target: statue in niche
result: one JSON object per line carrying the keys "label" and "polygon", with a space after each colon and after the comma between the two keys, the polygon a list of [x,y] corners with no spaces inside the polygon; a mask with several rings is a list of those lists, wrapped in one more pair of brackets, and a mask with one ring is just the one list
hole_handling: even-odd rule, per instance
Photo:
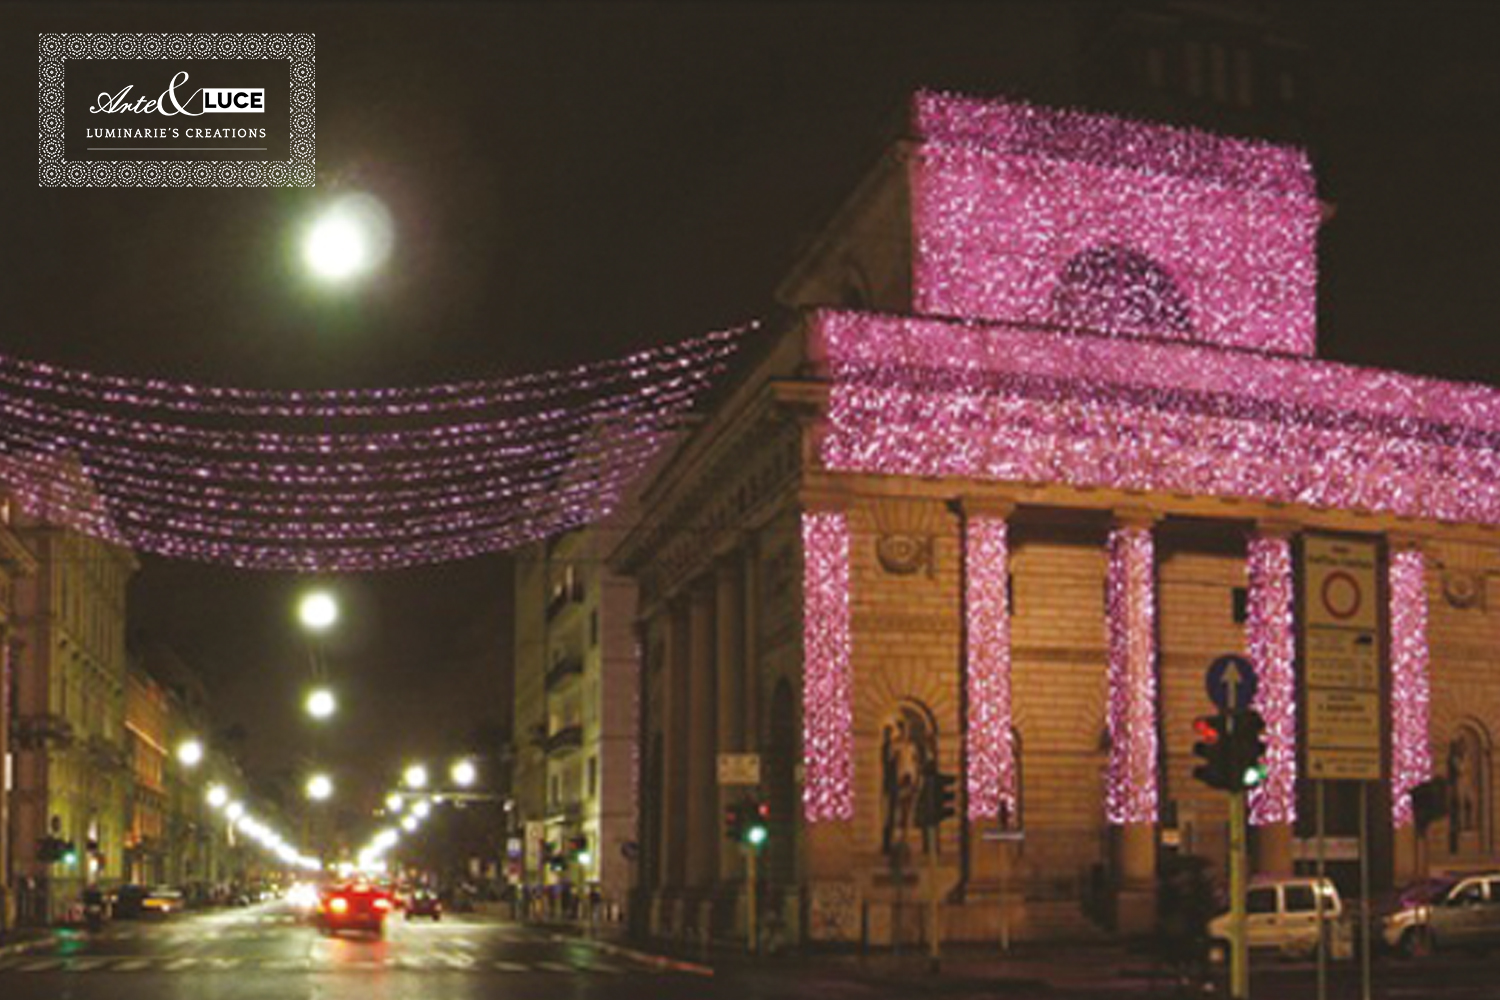
{"label": "statue in niche", "polygon": [[882,803],[882,852],[888,856],[896,852],[906,853],[909,849],[907,842],[909,833],[917,824],[917,808],[929,768],[937,759],[935,728],[927,711],[912,702],[900,704],[888,717],[882,728],[881,749]]}
{"label": "statue in niche", "polygon": [[1449,801],[1449,845],[1451,853],[1466,853],[1479,848],[1478,840],[1482,805],[1482,765],[1479,741],[1476,734],[1465,727],[1450,744],[1447,758]]}

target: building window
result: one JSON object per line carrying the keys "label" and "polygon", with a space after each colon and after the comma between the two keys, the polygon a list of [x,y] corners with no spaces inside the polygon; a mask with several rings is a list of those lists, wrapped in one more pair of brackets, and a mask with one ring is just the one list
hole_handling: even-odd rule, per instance
{"label": "building window", "polygon": [[599,612],[597,608],[591,610],[590,619],[590,638],[591,646],[598,648],[600,637]]}
{"label": "building window", "polygon": [[590,798],[597,796],[598,778],[598,760],[597,756],[590,756],[588,761],[587,780],[587,793]]}
{"label": "building window", "polygon": [[1147,82],[1152,89],[1160,90],[1166,88],[1166,69],[1165,54],[1161,48],[1154,46],[1147,49],[1145,55],[1145,65]]}
{"label": "building window", "polygon": [[1248,50],[1242,48],[1235,51],[1235,90],[1236,100],[1240,107],[1249,108],[1253,105],[1254,91],[1253,66],[1251,54]]}
{"label": "building window", "polygon": [[1229,69],[1227,52],[1222,44],[1215,43],[1210,46],[1210,67],[1212,86],[1212,95],[1215,100],[1221,103],[1227,103],[1229,99]]}
{"label": "building window", "polygon": [[1242,625],[1248,622],[1248,587],[1234,587],[1231,592],[1231,605],[1233,623]]}
{"label": "building window", "polygon": [[1195,41],[1187,41],[1184,50],[1184,78],[1185,88],[1188,94],[1193,97],[1201,97],[1203,93],[1203,55],[1201,43]]}

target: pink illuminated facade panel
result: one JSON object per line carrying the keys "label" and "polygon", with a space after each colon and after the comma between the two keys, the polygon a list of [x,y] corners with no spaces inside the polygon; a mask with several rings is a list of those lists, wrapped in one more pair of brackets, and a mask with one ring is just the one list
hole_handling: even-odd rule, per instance
{"label": "pink illuminated facade panel", "polygon": [[1432,760],[1429,740],[1430,696],[1426,557],[1421,550],[1412,546],[1392,549],[1389,561],[1391,688],[1391,783],[1393,824],[1398,828],[1412,824],[1411,789],[1432,777]]}
{"label": "pink illuminated facade panel", "polygon": [[1018,791],[1015,748],[1012,738],[1010,626],[1008,600],[1008,527],[1005,518],[970,514],[964,519],[964,581],[967,663],[966,797],[968,818],[974,820],[1016,817]]}
{"label": "pink illuminated facade panel", "polygon": [[1267,777],[1264,782],[1250,791],[1250,821],[1256,825],[1291,824],[1296,818],[1297,745],[1294,592],[1291,540],[1285,536],[1257,533],[1247,544],[1248,601],[1245,646],[1259,678],[1254,708],[1265,719]]}
{"label": "pink illuminated facade panel", "polygon": [[1106,618],[1108,653],[1108,685],[1107,724],[1110,747],[1105,790],[1105,816],[1112,825],[1154,823],[1158,815],[1158,757],[1154,542],[1150,528],[1132,525],[1115,528],[1109,536],[1106,587]]}
{"label": "pink illuminated facade panel", "polygon": [[1200,346],[1052,333],[993,325],[827,311],[813,321],[814,353],[825,361],[831,382],[827,429],[820,451],[830,470],[1048,483],[1266,500],[1482,524],[1500,524],[1500,391],[1310,360],[1225,351]]}
{"label": "pink illuminated facade panel", "polygon": [[1107,117],[927,93],[914,99],[914,130],[920,141],[912,164],[913,306],[918,314],[1040,324],[1065,329],[1168,338],[1257,351],[1309,355],[1315,350],[1316,240],[1321,212],[1308,159],[1300,150]]}
{"label": "pink illuminated facade panel", "polygon": [[808,823],[854,818],[853,764],[853,724],[850,587],[850,536],[846,516],[840,512],[805,512],[802,517],[804,571],[803,592],[804,609],[803,746],[804,759],[803,812]]}

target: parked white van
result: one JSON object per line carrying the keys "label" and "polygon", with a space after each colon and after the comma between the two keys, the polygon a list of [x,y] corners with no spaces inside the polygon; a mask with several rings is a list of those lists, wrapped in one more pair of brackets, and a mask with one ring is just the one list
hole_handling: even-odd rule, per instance
{"label": "parked white van", "polygon": [[[1336,886],[1328,879],[1319,880],[1312,877],[1266,876],[1253,879],[1247,893],[1247,940],[1251,951],[1275,951],[1288,958],[1314,958],[1320,940],[1318,924],[1318,891],[1321,884],[1323,921],[1328,925],[1329,957],[1340,960],[1351,958],[1353,953],[1352,931]],[[1227,960],[1229,945],[1229,913],[1223,913],[1210,921],[1211,954],[1215,961]]]}

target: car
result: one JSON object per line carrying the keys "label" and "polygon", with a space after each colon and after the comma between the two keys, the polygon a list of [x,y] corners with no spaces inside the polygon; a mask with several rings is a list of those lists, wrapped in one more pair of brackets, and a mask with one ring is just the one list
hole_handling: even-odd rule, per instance
{"label": "car", "polygon": [[[1321,885],[1321,916],[1327,928],[1330,958],[1341,960],[1353,957],[1353,935],[1336,886],[1329,880],[1310,877],[1273,876],[1253,878],[1247,892],[1246,936],[1249,949],[1275,951],[1288,958],[1310,958],[1316,956],[1320,941],[1318,889]],[[1229,913],[1222,913],[1210,922],[1211,956],[1221,962],[1227,957],[1229,945]]]}
{"label": "car", "polygon": [[384,921],[394,905],[389,894],[367,883],[351,883],[328,888],[320,897],[316,915],[316,923],[320,932],[326,935],[347,931],[364,931],[380,935],[384,933]]}
{"label": "car", "polygon": [[1462,876],[1455,875],[1423,880],[1402,890],[1396,909],[1383,918],[1381,933],[1385,944],[1412,958],[1427,957],[1440,948],[1461,948],[1480,951],[1500,945],[1500,871]]}
{"label": "car", "polygon": [[185,908],[185,900],[181,892],[173,888],[164,886],[148,887],[137,884],[126,884],[115,892],[113,903],[113,916],[123,919],[150,917],[164,917]]}
{"label": "car", "polygon": [[412,892],[408,898],[405,909],[407,919],[413,919],[417,917],[429,917],[435,921],[441,920],[443,908],[441,900],[436,893],[425,889],[419,889]]}

